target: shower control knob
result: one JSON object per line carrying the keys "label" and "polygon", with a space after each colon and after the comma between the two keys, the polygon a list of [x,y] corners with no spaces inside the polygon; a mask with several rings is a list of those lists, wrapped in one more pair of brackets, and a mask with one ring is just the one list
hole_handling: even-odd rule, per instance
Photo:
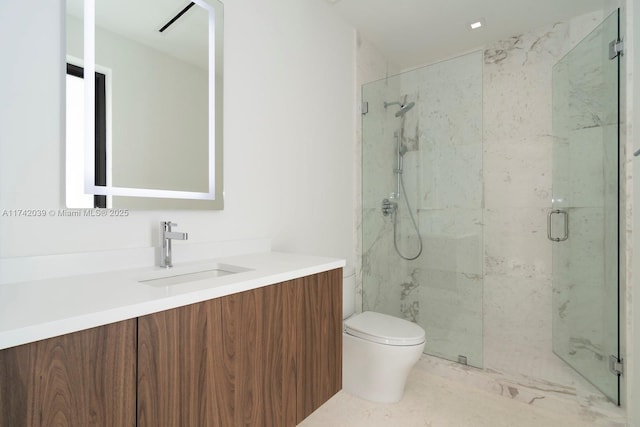
{"label": "shower control knob", "polygon": [[394,213],[397,207],[397,203],[389,200],[390,199],[385,198],[382,202],[382,210],[383,216],[388,216]]}

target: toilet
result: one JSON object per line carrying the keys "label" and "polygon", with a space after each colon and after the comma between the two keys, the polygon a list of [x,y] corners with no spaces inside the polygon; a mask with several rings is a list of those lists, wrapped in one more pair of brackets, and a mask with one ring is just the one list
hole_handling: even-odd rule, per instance
{"label": "toilet", "polygon": [[371,401],[389,403],[401,400],[409,373],[422,354],[425,344],[425,331],[416,324],[396,317],[369,311],[355,315],[355,269],[348,265],[343,271],[343,390],[352,394]]}

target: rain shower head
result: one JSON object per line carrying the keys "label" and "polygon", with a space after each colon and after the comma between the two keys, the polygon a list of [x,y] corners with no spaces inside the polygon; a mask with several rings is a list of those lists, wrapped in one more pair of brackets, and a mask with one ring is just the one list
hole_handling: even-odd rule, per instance
{"label": "rain shower head", "polygon": [[415,103],[413,102],[409,102],[409,103],[401,105],[400,108],[400,110],[394,115],[397,117],[402,117],[407,112],[415,106]]}
{"label": "rain shower head", "polygon": [[404,104],[403,104],[399,102],[384,102],[384,107],[385,109],[390,106],[393,105],[400,105],[400,109],[397,113],[396,111],[395,117],[403,117],[405,113],[415,106],[415,102],[411,102]]}

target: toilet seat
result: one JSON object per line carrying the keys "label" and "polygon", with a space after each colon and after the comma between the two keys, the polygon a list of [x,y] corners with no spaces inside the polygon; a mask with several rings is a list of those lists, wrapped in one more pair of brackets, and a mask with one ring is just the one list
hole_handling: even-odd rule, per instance
{"label": "toilet seat", "polygon": [[350,335],[372,342],[394,346],[409,346],[422,344],[425,340],[425,332],[421,327],[411,322],[391,316],[374,312],[364,312],[351,317],[344,322],[344,332]]}

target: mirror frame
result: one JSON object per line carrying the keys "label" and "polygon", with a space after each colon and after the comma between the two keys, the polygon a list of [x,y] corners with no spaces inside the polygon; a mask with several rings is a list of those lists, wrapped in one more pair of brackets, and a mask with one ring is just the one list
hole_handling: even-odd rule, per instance
{"label": "mirror frame", "polygon": [[[216,53],[221,56],[221,52],[216,52],[216,12],[214,6],[204,0],[191,0],[208,12],[209,27],[208,32],[209,94],[208,98],[209,118],[208,140],[209,146],[209,173],[208,192],[199,192],[120,187],[95,185],[95,146],[94,142],[95,136],[95,84],[94,79],[88,78],[84,79],[85,98],[84,103],[85,112],[84,135],[85,144],[84,171],[84,188],[86,194],[114,196],[141,197],[163,199],[182,199],[208,201],[207,206],[213,209],[223,209],[222,185],[222,61],[216,61]],[[84,55],[85,75],[95,75],[95,0],[84,0]],[[221,43],[217,50],[221,50]]]}

